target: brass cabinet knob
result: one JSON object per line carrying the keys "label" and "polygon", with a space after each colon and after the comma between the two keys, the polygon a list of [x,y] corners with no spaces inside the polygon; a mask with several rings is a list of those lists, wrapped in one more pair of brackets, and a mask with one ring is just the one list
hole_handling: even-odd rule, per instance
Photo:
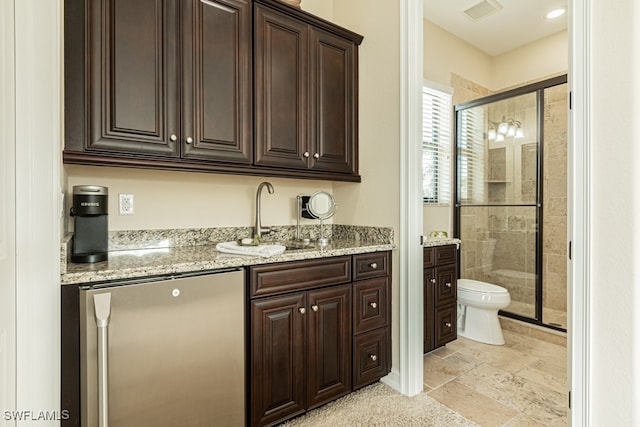
{"label": "brass cabinet knob", "polygon": [[436,279],[435,278],[431,278],[430,281],[433,285],[434,284],[436,283]]}
{"label": "brass cabinet knob", "polygon": [[193,138],[191,137],[187,137],[186,139],[186,143],[189,144],[191,144],[193,142]]}
{"label": "brass cabinet knob", "polygon": [[373,354],[372,353],[369,357],[371,360],[375,362],[377,359],[377,355]]}
{"label": "brass cabinet knob", "polygon": [[375,302],[371,302],[370,305],[373,309],[377,308],[377,303]]}
{"label": "brass cabinet knob", "polygon": [[317,312],[318,310],[318,306],[316,305],[312,305],[311,307],[314,312]]}
{"label": "brass cabinet knob", "polygon": [[370,266],[372,269],[377,269],[378,265],[377,267],[377,263],[373,262],[375,263],[371,263]]}
{"label": "brass cabinet knob", "polygon": [[447,328],[451,328],[452,326],[453,325],[449,322],[446,322],[445,325]]}
{"label": "brass cabinet knob", "polygon": [[319,153],[316,153],[312,156],[316,159],[319,159],[320,156]]}
{"label": "brass cabinet knob", "polygon": [[304,152],[303,155],[306,159],[307,158],[310,156],[310,153],[308,152]]}
{"label": "brass cabinet knob", "polygon": [[170,139],[170,140],[174,142],[177,141],[177,135],[173,134],[171,134]]}
{"label": "brass cabinet knob", "polygon": [[303,307],[299,308],[298,310],[301,314],[305,314],[306,313],[306,309]]}
{"label": "brass cabinet knob", "polygon": [[453,285],[449,282],[448,282],[444,284],[446,285],[445,286],[449,288],[453,287],[451,286]]}

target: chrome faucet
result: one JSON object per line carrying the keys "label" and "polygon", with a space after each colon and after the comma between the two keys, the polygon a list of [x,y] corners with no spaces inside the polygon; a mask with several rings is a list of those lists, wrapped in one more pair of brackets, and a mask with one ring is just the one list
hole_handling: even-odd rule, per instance
{"label": "chrome faucet", "polygon": [[267,234],[271,232],[271,228],[267,227],[263,228],[261,224],[261,195],[263,187],[267,187],[269,194],[274,194],[274,189],[271,183],[267,182],[263,182],[258,185],[256,196],[256,201],[255,205],[256,207],[255,216],[255,220],[254,237],[261,238],[262,234]]}

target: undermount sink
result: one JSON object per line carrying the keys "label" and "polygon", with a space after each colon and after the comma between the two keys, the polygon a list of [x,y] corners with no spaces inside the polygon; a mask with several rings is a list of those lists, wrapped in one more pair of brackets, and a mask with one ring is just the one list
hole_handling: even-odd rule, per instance
{"label": "undermount sink", "polygon": [[309,241],[305,240],[293,240],[291,241],[287,241],[283,243],[287,250],[312,249],[316,247],[316,246]]}

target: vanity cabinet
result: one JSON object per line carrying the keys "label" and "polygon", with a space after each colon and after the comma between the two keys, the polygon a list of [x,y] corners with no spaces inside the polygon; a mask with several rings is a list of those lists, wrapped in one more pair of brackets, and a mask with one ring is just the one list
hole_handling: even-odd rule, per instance
{"label": "vanity cabinet", "polygon": [[446,246],[425,247],[423,251],[424,277],[424,353],[429,352],[446,344],[457,338],[457,280],[458,276],[457,265],[458,250],[456,245],[444,245]]}
{"label": "vanity cabinet", "polygon": [[248,283],[250,299],[249,304],[249,334],[250,426],[274,425],[347,394],[355,389],[378,380],[390,371],[390,324],[389,253],[345,256],[253,266],[249,268]]}
{"label": "vanity cabinet", "polygon": [[169,161],[202,160],[240,164],[250,164],[252,160],[252,134],[251,5],[249,0],[177,1],[173,0],[103,1],[65,0],[65,162],[143,165],[155,158],[162,165]]}
{"label": "vanity cabinet", "polygon": [[357,100],[357,48],[363,37],[277,0],[143,0],[129,1],[103,0],[65,0],[65,144],[63,159],[65,163],[115,166],[358,181]]}

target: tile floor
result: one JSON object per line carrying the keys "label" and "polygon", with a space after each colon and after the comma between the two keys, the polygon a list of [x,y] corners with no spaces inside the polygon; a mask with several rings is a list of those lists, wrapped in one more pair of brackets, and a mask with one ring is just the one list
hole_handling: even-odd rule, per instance
{"label": "tile floor", "polygon": [[567,426],[566,347],[543,341],[504,329],[505,346],[494,346],[461,338],[424,356],[424,389],[427,394],[472,421],[482,426],[534,427],[541,426]]}

